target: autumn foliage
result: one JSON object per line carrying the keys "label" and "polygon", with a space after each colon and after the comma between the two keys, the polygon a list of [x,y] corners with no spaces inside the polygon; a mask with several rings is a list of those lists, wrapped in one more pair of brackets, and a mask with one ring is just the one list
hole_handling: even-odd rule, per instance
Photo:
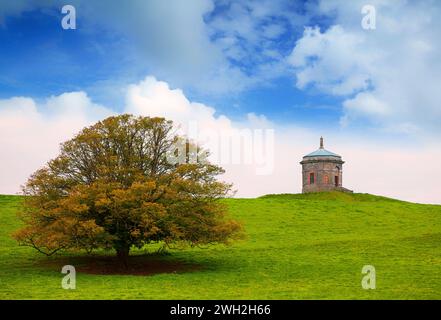
{"label": "autumn foliage", "polygon": [[[62,144],[60,155],[31,176],[24,187],[25,205],[20,215],[25,224],[24,228],[13,234],[20,244],[30,246],[45,254],[50,255],[61,250],[84,250],[88,252],[101,248],[114,249],[121,261],[126,261],[132,247],[140,248],[151,243],[162,242],[164,246],[188,244],[194,246],[218,243],[226,243],[241,236],[241,227],[239,223],[225,218],[226,207],[218,200],[230,194],[231,185],[219,181],[215,178],[223,172],[221,168],[206,161],[175,163],[169,162],[167,156],[176,153],[176,142],[184,139],[175,134],[172,122],[161,118],[135,117],[127,115],[108,118],[84,129],[71,140]],[[187,158],[190,152],[202,152],[188,143],[185,149]]]}

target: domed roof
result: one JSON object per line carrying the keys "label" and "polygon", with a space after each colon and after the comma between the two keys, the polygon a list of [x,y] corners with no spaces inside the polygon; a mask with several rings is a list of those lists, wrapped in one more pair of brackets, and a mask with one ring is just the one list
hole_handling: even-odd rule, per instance
{"label": "domed roof", "polygon": [[325,149],[324,148],[323,141],[323,137],[321,137],[320,140],[320,148],[315,151],[308,154],[304,156],[304,158],[309,157],[336,157],[341,158],[341,156]]}
{"label": "domed roof", "polygon": [[304,156],[305,157],[311,157],[326,156],[341,157],[340,155],[336,154],[325,149],[319,149],[315,151]]}

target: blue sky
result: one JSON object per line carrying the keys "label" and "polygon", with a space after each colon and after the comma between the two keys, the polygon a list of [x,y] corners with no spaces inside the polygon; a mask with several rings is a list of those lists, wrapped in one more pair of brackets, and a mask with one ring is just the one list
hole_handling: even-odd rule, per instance
{"label": "blue sky", "polygon": [[[295,192],[299,190],[296,166],[301,155],[316,148],[318,137],[324,134],[330,150],[345,154],[348,161],[346,180],[358,190],[426,202],[438,202],[439,186],[434,182],[441,180],[441,166],[432,160],[440,153],[441,108],[439,90],[441,79],[441,5],[439,1],[374,0],[369,2],[375,10],[375,29],[362,28],[364,0],[329,0],[299,1],[277,0],[204,0],[182,1],[177,0],[127,1],[122,5],[120,1],[54,0],[0,1],[0,142],[4,151],[2,161],[14,169],[1,170],[0,192],[10,192],[34,170],[56,154],[58,144],[86,125],[114,113],[128,112],[169,117],[178,122],[196,118],[204,125],[218,128],[263,126],[277,131],[276,174],[265,179],[245,174],[243,169],[232,169],[230,176],[246,196],[274,192]],[[67,3],[76,8],[76,30],[63,30],[61,9]],[[419,172],[409,173],[409,168],[418,167],[421,162],[428,163],[424,169],[433,177],[429,186]],[[381,172],[385,179],[370,179],[375,172]],[[280,183],[288,171],[294,173],[284,183]],[[414,186],[425,184],[427,189],[416,190]],[[41,148],[32,149],[29,141]]]}
{"label": "blue sky", "polygon": [[[189,99],[214,106],[218,113],[237,119],[250,112],[261,114],[278,123],[293,123],[313,127],[325,121],[340,129],[343,119],[348,113],[344,105],[362,91],[369,93],[375,91],[375,86],[365,87],[350,84],[350,73],[367,72],[364,82],[372,84],[371,70],[363,70],[356,65],[369,63],[366,57],[350,57],[349,48],[335,46],[334,50],[341,50],[343,61],[349,63],[342,70],[334,69],[329,64],[342,62],[331,60],[327,63],[323,52],[329,44],[322,40],[321,52],[308,52],[308,43],[304,52],[296,52],[308,62],[293,66],[290,60],[299,41],[306,38],[304,32],[306,27],[317,28],[319,36],[326,36],[333,26],[342,26],[345,30],[338,36],[344,37],[344,32],[378,39],[379,44],[392,36],[379,30],[367,31],[360,28],[362,2],[350,5],[340,1],[257,1],[197,0],[188,5],[155,1],[131,1],[123,7],[116,1],[71,1],[77,10],[77,30],[63,30],[61,26],[63,1],[17,1],[13,4],[4,2],[0,6],[1,17],[0,40],[2,47],[0,54],[0,99],[15,96],[27,96],[39,99],[74,91],[85,91],[94,102],[105,105],[115,110],[122,110],[126,86],[141,80],[147,75],[152,75],[175,88],[182,88]],[[345,125],[355,130],[370,129],[376,134],[379,128],[391,127],[395,119],[386,124],[366,110],[359,108]],[[416,8],[403,1],[378,1],[379,14],[389,14],[394,8],[397,12],[395,18],[414,9],[440,8],[435,2],[428,1]],[[336,94],[331,87],[349,81],[349,91]],[[298,77],[305,69],[310,78],[303,87],[298,85]],[[403,128],[413,128],[410,113],[408,118],[401,120]],[[398,47],[390,46],[388,54],[400,54]],[[374,55],[388,49],[379,48],[368,54]]]}
{"label": "blue sky", "polygon": [[[178,67],[175,74],[167,68],[163,72],[156,59],[149,59],[144,47],[137,39],[138,32],[111,26],[111,23],[96,24],[87,17],[82,16],[82,5],[77,6],[77,30],[63,30],[59,24],[63,16],[60,10],[60,6],[56,4],[45,6],[34,6],[17,14],[5,15],[3,24],[0,28],[0,40],[2,47],[0,54],[0,98],[8,98],[12,96],[29,96],[39,99],[72,91],[86,91],[92,100],[118,110],[123,103],[124,95],[120,90],[123,86],[139,81],[156,70],[158,79],[166,81],[171,85],[182,88],[190,99],[216,106],[217,111],[236,119],[249,112],[261,113],[279,122],[299,121],[309,123],[319,120],[331,121],[337,124],[341,115],[341,99],[309,90],[300,90],[295,87],[295,80],[287,65],[263,55],[263,48],[239,34],[237,47],[243,48],[244,53],[241,58],[228,58],[228,63],[242,72],[250,83],[246,88],[238,90],[233,89],[207,90],[198,86],[198,78],[187,84],[179,73],[182,70]],[[279,60],[285,59],[291,52],[296,40],[302,36],[304,25],[291,25],[286,17],[273,16],[260,23],[261,28],[270,25],[284,27],[270,42],[271,48],[280,55]],[[209,25],[226,16],[234,18],[230,12],[232,3],[219,2],[211,11],[203,15],[204,21]],[[280,63],[283,70],[278,74],[261,80],[254,70],[268,63]],[[225,36],[230,31],[218,30],[209,35],[213,42]],[[320,17],[314,17],[311,22],[326,29],[326,18],[322,22]],[[303,4],[291,5],[287,2],[286,6],[293,10],[304,11]],[[124,23],[116,19],[115,24]]]}
{"label": "blue sky", "polygon": [[[0,53],[1,82],[0,95],[4,98],[16,95],[21,96],[31,96],[39,98],[60,94],[64,92],[90,89],[100,84],[103,80],[112,79],[116,81],[124,75],[124,81],[129,80],[124,69],[135,61],[125,61],[125,51],[130,50],[130,46],[124,47],[120,44],[125,40],[120,36],[113,36],[105,32],[89,32],[81,29],[80,16],[78,30],[62,30],[60,23],[63,16],[60,11],[53,8],[46,10],[36,8],[30,11],[23,12],[18,16],[6,16],[0,31],[0,39],[2,46]],[[91,93],[92,98],[106,102],[104,96],[97,93]],[[132,80],[136,79],[136,75],[130,74]]]}

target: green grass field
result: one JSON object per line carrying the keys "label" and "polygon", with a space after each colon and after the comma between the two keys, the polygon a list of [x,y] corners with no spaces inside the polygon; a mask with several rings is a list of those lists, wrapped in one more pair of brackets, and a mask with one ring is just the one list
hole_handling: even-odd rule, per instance
{"label": "green grass field", "polygon": [[[169,255],[158,256],[152,255],[146,258],[161,259],[167,262],[180,262],[198,266],[194,271],[156,274],[147,276],[123,275],[94,275],[77,272],[77,290],[65,290],[61,288],[61,267],[67,261],[74,265],[82,264],[80,257],[66,254],[48,258],[30,248],[18,246],[9,235],[21,225],[15,214],[20,205],[21,198],[17,196],[0,196],[0,299],[441,299],[441,206],[415,204],[362,194],[323,193],[303,195],[276,195],[253,199],[226,199],[233,217],[243,222],[248,238],[229,247],[215,246],[205,249],[172,250]],[[364,290],[361,286],[362,275],[361,270],[364,265],[373,265],[376,269],[376,290]],[[145,250],[131,252],[138,255],[145,254]]]}

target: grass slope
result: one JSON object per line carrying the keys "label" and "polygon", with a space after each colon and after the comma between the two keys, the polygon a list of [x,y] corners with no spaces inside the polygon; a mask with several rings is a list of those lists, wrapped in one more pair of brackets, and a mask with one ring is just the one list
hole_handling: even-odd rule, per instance
{"label": "grass slope", "polygon": [[[159,274],[150,276],[112,275],[94,275],[77,272],[77,290],[62,290],[60,284],[62,279],[60,258],[46,258],[30,248],[20,247],[10,237],[10,233],[21,226],[15,215],[22,198],[14,196],[0,196],[0,299],[410,299],[441,299],[441,206],[415,204],[364,194],[323,193],[303,195],[270,195],[255,199],[226,199],[233,217],[244,222],[248,238],[230,247],[216,246],[205,249],[176,250],[160,259],[198,264],[200,268],[192,272]],[[375,265],[377,274],[377,290],[363,290],[361,286],[361,268],[366,264]],[[62,258],[74,264],[80,263],[77,257],[63,254]]]}

